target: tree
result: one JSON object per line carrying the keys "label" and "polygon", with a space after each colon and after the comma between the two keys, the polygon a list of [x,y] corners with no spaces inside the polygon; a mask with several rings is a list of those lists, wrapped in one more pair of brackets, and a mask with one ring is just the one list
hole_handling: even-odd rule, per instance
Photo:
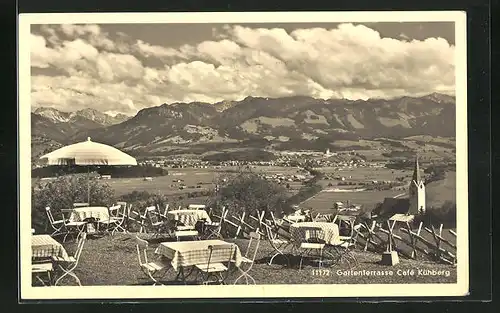
{"label": "tree", "polygon": [[219,188],[212,201],[216,204],[216,209],[224,206],[232,212],[247,212],[247,214],[253,214],[256,210],[261,211],[272,212],[280,217],[282,211],[285,209],[284,205],[287,198],[285,188],[279,184],[269,181],[262,177],[248,170],[240,170],[239,172],[231,176],[220,177],[217,184]]}
{"label": "tree", "polygon": [[[88,202],[88,177],[84,174],[77,174],[58,177],[52,181],[47,181],[39,180],[32,184],[32,227],[39,232],[43,230],[46,225],[47,219],[45,209],[48,205],[53,211],[53,214],[59,215],[60,209],[69,209],[73,207],[73,203],[78,202]],[[102,181],[94,179],[90,179],[89,185],[90,189],[90,203],[102,206],[110,206],[115,202],[114,191],[109,185]]]}

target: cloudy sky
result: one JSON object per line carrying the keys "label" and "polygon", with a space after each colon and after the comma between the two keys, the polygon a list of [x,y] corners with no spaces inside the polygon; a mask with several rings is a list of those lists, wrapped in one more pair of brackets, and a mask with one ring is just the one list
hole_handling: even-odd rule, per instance
{"label": "cloudy sky", "polygon": [[143,108],[167,103],[196,101],[213,103],[225,100],[239,100],[248,96],[277,97],[304,95],[325,99],[334,98],[358,99],[395,97],[405,95],[420,95],[437,92],[453,95],[455,90],[454,63],[454,23],[425,22],[421,23],[269,24],[139,24],[61,25],[31,25],[31,47],[32,107],[53,107],[67,112],[90,107],[104,112],[132,114]]}

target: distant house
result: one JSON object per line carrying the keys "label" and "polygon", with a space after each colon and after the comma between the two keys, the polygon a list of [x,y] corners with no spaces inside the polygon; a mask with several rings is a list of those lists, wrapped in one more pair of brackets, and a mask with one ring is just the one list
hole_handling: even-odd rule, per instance
{"label": "distant house", "polygon": [[334,205],[334,209],[339,210],[343,208],[344,206],[345,205],[341,202],[335,202]]}

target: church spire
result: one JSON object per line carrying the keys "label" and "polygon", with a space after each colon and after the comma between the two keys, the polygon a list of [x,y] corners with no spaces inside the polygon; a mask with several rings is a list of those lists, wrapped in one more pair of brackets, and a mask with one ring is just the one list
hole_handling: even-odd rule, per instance
{"label": "church spire", "polygon": [[415,158],[415,163],[413,175],[412,180],[416,182],[416,183],[420,183],[421,180],[420,171],[418,159],[418,154]]}

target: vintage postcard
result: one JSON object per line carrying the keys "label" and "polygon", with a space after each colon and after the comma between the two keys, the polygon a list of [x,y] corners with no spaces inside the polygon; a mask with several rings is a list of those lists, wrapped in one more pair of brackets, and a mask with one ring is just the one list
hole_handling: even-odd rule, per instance
{"label": "vintage postcard", "polygon": [[19,53],[20,299],[267,298],[465,296],[468,292],[468,255],[466,21],[465,12],[327,12],[20,14],[19,21]]}

